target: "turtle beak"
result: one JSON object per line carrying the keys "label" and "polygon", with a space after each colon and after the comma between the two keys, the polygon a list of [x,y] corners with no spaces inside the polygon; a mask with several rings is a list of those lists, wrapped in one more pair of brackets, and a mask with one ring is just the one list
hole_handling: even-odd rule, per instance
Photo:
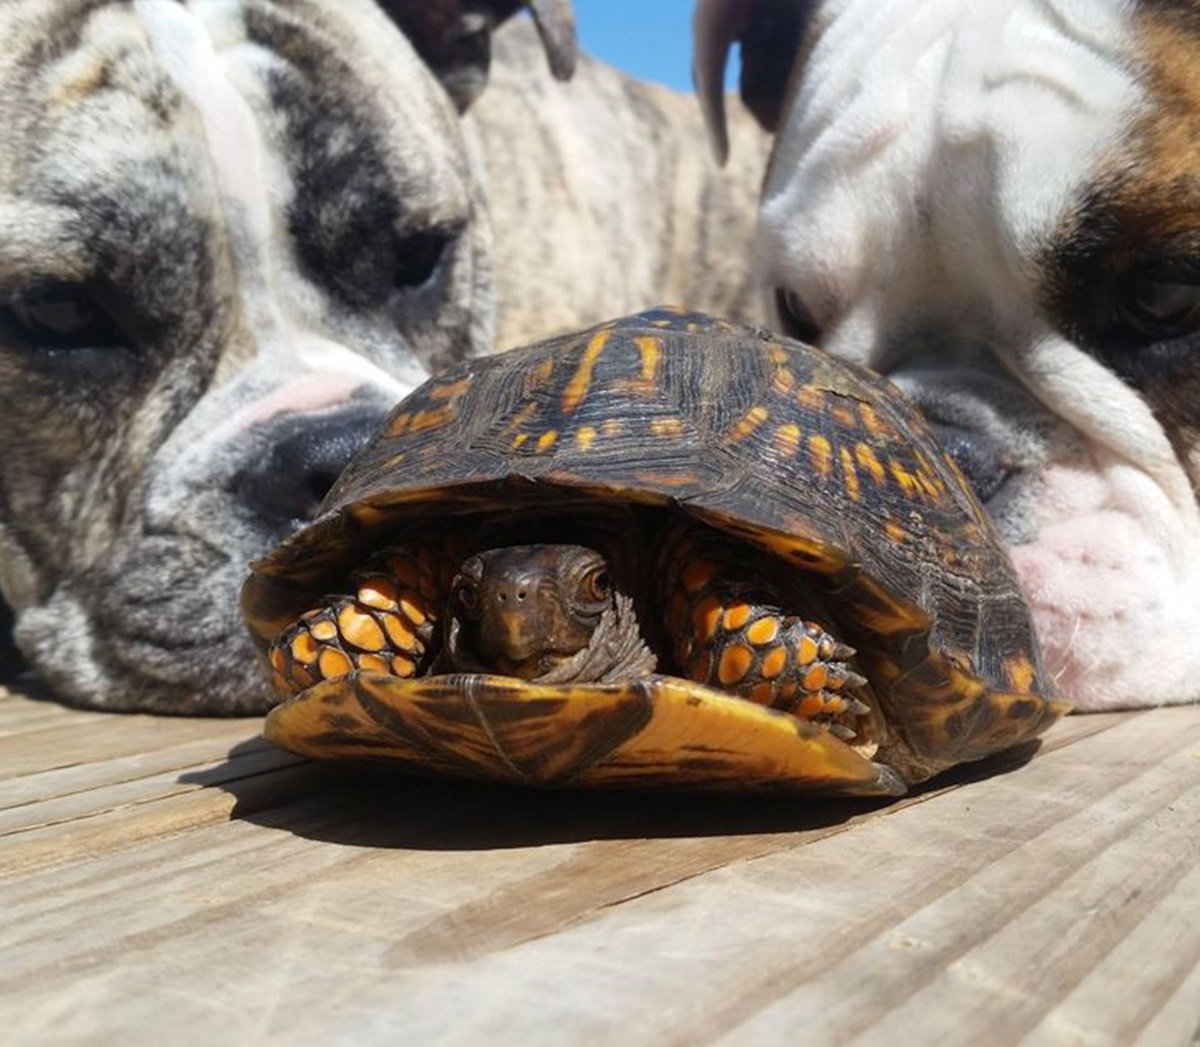
{"label": "turtle beak", "polygon": [[536,634],[539,628],[538,623],[542,616],[532,613],[500,611],[494,616],[496,620],[491,632],[507,660],[518,663],[526,661],[538,652],[538,648],[545,643],[545,638],[539,640]]}

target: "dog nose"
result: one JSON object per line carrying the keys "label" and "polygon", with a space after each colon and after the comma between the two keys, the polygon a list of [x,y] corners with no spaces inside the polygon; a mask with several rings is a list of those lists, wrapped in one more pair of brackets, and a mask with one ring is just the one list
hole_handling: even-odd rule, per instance
{"label": "dog nose", "polygon": [[987,432],[955,424],[930,419],[930,424],[941,446],[953,459],[965,476],[980,501],[986,504],[996,493],[1012,470],[1012,464],[997,440]]}
{"label": "dog nose", "polygon": [[240,475],[237,481],[237,494],[243,505],[272,530],[290,530],[314,518],[323,499],[351,458],[366,445],[386,414],[385,408],[374,405],[356,405],[318,416],[294,416],[281,423],[282,430],[272,442],[269,453],[259,456]]}

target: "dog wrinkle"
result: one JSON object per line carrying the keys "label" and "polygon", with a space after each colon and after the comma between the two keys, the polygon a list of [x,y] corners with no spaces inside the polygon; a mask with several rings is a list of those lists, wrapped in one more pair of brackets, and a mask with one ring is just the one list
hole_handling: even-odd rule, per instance
{"label": "dog wrinkle", "polygon": [[[45,96],[50,111],[77,108],[110,86],[113,60],[129,42],[130,21],[128,12],[106,0],[99,0],[88,12],[80,11],[45,29],[45,41],[57,40],[59,47],[32,56],[28,69],[37,78],[50,80]],[[77,35],[78,39],[66,47],[59,34]]]}
{"label": "dog wrinkle", "polygon": [[111,694],[99,670],[94,650],[92,623],[81,602],[63,594],[61,586],[49,599],[25,610],[17,617],[14,638],[18,648],[30,663],[38,666],[39,674],[57,693],[68,700],[94,704],[95,694]]}
{"label": "dog wrinkle", "polygon": [[1104,454],[1136,467],[1154,481],[1168,502],[1173,516],[1197,540],[1193,548],[1200,548],[1200,509],[1192,483],[1159,419],[1141,396],[1135,395],[1103,364],[1056,335],[1037,340],[1020,358],[1015,368],[1030,389]]}
{"label": "dog wrinkle", "polygon": [[107,57],[84,52],[71,56],[62,70],[62,76],[50,96],[51,103],[62,108],[73,108],[108,86],[111,68]]}
{"label": "dog wrinkle", "polygon": [[312,316],[321,316],[321,299],[287,276],[293,260],[279,244],[278,218],[270,198],[289,182],[283,172],[271,170],[267,147],[251,105],[235,83],[217,51],[218,44],[227,52],[242,48],[242,60],[249,60],[252,47],[244,25],[235,23],[228,5],[197,4],[185,9],[173,0],[135,0],[134,7],[149,35],[156,53],[190,104],[200,114],[218,182],[224,194],[230,225],[237,230],[238,277],[256,351],[307,370],[329,373],[335,385],[344,385],[343,375],[377,387],[397,399],[425,377],[416,366],[400,367],[402,376],[394,378],[361,353],[313,331]]}
{"label": "dog wrinkle", "polygon": [[36,602],[41,594],[40,575],[34,561],[25,549],[18,535],[18,529],[0,523],[0,550],[4,551],[0,558],[0,593],[10,608],[17,611]]}
{"label": "dog wrinkle", "polygon": [[255,243],[269,242],[271,231],[271,215],[263,189],[264,148],[250,108],[228,79],[202,22],[192,11],[174,0],[133,0],[133,8],[161,65],[202,120],[219,185],[231,200],[236,201]]}
{"label": "dog wrinkle", "polygon": [[189,621],[192,632],[181,631],[176,623],[168,634],[144,633],[138,618],[150,623],[165,617],[154,605],[159,588],[128,594],[129,600],[109,600],[105,615],[107,627],[99,630],[88,609],[88,600],[77,595],[69,583],[63,583],[43,605],[30,609],[19,617],[15,636],[22,653],[39,667],[39,674],[64,700],[102,709],[217,715],[260,713],[268,707],[272,696],[235,612],[224,619],[210,619],[208,612],[227,603],[209,590],[198,594],[197,613]]}
{"label": "dog wrinkle", "polygon": [[1039,534],[1035,543],[1014,546],[1011,554],[1030,604],[1046,658],[1066,695],[1087,710],[1183,701],[1194,698],[1195,658],[1187,656],[1187,646],[1200,629],[1200,584],[1196,564],[1187,558],[1199,535],[1189,534],[1153,483],[1143,473],[1112,456],[1094,451],[1082,461],[1054,466],[1040,474]]}
{"label": "dog wrinkle", "polygon": [[[1100,3],[1069,43],[1070,61],[1055,52],[1049,27],[1062,19],[1056,5],[1040,3],[968,4],[961,0],[926,2],[918,19],[908,4],[882,3],[866,15],[854,4],[819,38],[797,93],[794,128],[779,138],[762,205],[763,257],[770,284],[787,287],[828,316],[840,314],[868,295],[890,296],[893,284],[935,286],[941,298],[947,291],[936,275],[947,274],[960,285],[992,272],[997,254],[1006,260],[1010,282],[1024,284],[1029,279],[1029,249],[1050,231],[1065,188],[1050,158],[1068,150],[1084,159],[1101,151],[1122,114],[1137,96],[1128,74],[1113,72],[1110,53],[1121,35],[1114,2]],[[1039,121],[1026,121],[1018,138],[1007,131],[1007,112],[1037,109]],[[996,199],[1000,210],[982,217],[973,200]],[[929,203],[924,224],[914,200]]]}
{"label": "dog wrinkle", "polygon": [[80,282],[93,268],[85,248],[74,234],[79,224],[79,215],[71,208],[0,196],[0,301],[6,301],[10,295],[23,289],[29,283],[31,274],[68,283]]}

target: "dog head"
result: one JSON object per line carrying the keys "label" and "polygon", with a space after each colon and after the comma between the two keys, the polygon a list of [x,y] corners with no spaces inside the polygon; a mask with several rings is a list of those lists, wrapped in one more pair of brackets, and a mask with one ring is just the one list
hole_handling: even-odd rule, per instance
{"label": "dog head", "polygon": [[[125,0],[19,0],[0,9],[0,386],[0,591],[14,618],[17,646],[43,679],[67,700],[104,707],[184,712],[253,711],[269,702],[235,606],[246,565],[313,512],[341,467],[392,403],[435,367],[488,347],[493,327],[489,228],[457,112],[483,84],[490,28],[521,5],[512,0],[377,4],[366,0]],[[561,0],[539,0],[536,6],[560,72],[569,70],[572,40]]]}
{"label": "dog head", "polygon": [[887,373],[923,408],[1001,526],[1034,612],[1050,671],[1081,708],[1097,708],[1191,700],[1200,694],[1200,511],[1200,3],[1101,0],[1091,3],[949,0],[918,5],[874,0],[702,0],[696,18],[697,73],[718,150],[721,146],[720,83],[728,47],[741,40],[745,100],[777,135],[759,214],[757,272],[780,328]]}

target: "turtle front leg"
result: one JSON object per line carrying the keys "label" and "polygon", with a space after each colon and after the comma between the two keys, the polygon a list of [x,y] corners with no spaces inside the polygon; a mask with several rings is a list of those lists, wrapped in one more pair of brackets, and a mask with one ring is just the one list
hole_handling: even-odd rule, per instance
{"label": "turtle front leg", "polygon": [[851,691],[866,686],[867,680],[853,669],[854,648],[839,641],[819,623],[781,610],[789,601],[756,571],[750,570],[736,550],[697,529],[684,528],[670,538],[663,549],[667,588],[665,604],[667,634],[673,638],[675,662],[686,677],[762,705],[826,724],[838,736],[854,737],[849,721],[870,711]]}
{"label": "turtle front leg", "polygon": [[449,551],[435,544],[415,544],[384,549],[350,578],[352,593],[329,597],[326,603],[303,614],[295,623],[276,638],[267,651],[276,689],[287,696],[302,691],[318,682],[361,670],[411,678],[427,671],[437,655],[440,638],[438,623],[455,564]]}

